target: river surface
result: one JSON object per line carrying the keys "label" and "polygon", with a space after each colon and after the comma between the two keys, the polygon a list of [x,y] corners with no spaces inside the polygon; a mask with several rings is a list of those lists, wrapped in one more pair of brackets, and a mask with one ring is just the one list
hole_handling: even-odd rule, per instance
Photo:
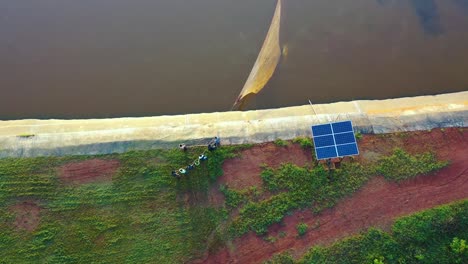
{"label": "river surface", "polygon": [[[0,0],[0,119],[39,118],[75,118],[137,116],[225,111],[230,109],[249,74],[264,40],[277,0],[9,0]],[[315,104],[360,99],[380,99],[461,91],[468,90],[468,0],[284,0],[281,34],[281,45],[287,47],[287,55],[283,56],[272,80],[248,105],[248,109],[257,109],[307,104],[309,99]]]}

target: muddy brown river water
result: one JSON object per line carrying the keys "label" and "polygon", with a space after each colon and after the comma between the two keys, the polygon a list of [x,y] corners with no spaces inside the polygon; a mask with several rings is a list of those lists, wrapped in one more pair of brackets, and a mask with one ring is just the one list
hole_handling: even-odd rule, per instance
{"label": "muddy brown river water", "polygon": [[[1,0],[0,8],[0,119],[39,118],[77,118],[156,115],[220,111],[229,110],[243,86],[262,45],[276,5],[276,0],[99,0]],[[281,30],[281,45],[287,50],[267,87],[249,102],[248,109],[256,109],[307,104],[309,99],[315,103],[360,99],[377,99],[442,93],[468,90],[468,0],[284,0]]]}

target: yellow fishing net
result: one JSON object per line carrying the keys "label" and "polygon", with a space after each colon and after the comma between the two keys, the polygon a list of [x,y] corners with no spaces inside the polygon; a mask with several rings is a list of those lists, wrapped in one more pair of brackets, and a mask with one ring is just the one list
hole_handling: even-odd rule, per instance
{"label": "yellow fishing net", "polygon": [[275,12],[268,32],[258,57],[246,82],[233,107],[233,109],[238,109],[242,104],[244,98],[250,94],[257,94],[268,82],[273,75],[281,57],[280,38],[279,38],[281,14],[281,0],[278,0]]}

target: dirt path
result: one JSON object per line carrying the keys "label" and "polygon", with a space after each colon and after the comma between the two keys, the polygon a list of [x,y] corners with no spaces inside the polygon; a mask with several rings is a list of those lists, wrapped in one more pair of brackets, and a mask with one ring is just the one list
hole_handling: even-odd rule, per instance
{"label": "dirt path", "polygon": [[[467,130],[448,129],[410,133],[412,134],[385,136],[367,136],[360,142],[361,152],[360,160],[365,162],[366,157],[370,159],[388,152],[396,146],[404,146],[407,151],[414,152],[425,150],[435,151],[440,158],[451,161],[450,166],[432,175],[421,176],[398,184],[386,181],[383,177],[375,177],[353,196],[339,203],[333,208],[314,216],[310,211],[297,211],[291,216],[285,217],[283,225],[275,225],[270,228],[268,234],[277,238],[275,242],[268,242],[251,232],[233,242],[231,247],[223,249],[214,255],[208,256],[203,263],[260,263],[275,254],[290,249],[295,256],[301,255],[311,246],[319,244],[326,244],[349,235],[355,234],[372,226],[387,228],[395,218],[428,208],[458,200],[468,198],[468,140]],[[306,222],[311,229],[303,238],[297,238],[296,225],[300,222]],[[286,236],[279,238],[279,232],[284,232]]]}

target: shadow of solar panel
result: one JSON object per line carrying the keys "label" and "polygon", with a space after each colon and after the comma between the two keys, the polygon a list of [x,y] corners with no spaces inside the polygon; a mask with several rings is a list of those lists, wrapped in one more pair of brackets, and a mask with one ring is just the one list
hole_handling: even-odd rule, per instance
{"label": "shadow of solar panel", "polygon": [[315,147],[318,148],[328,146],[334,146],[335,144],[333,137],[333,135],[326,135],[328,136],[323,136],[315,137],[313,138]]}
{"label": "shadow of solar panel", "polygon": [[332,146],[328,147],[316,148],[317,159],[324,159],[333,158],[338,156],[336,150],[335,146]]}
{"label": "shadow of solar panel", "polygon": [[335,134],[335,143],[338,145],[342,144],[355,143],[355,139],[354,132],[346,132],[348,133]]}
{"label": "shadow of solar panel", "polygon": [[339,145],[336,147],[338,152],[338,156],[343,157],[341,156],[345,156],[358,155],[359,153],[357,146],[358,145],[354,143],[350,143],[352,144]]}
{"label": "shadow of solar panel", "polygon": [[326,124],[322,125],[312,126],[312,132],[314,137],[319,136],[332,134],[332,129],[330,124]]}
{"label": "shadow of solar panel", "polygon": [[340,133],[353,131],[352,125],[350,121],[346,121],[342,122],[332,123],[333,133]]}

